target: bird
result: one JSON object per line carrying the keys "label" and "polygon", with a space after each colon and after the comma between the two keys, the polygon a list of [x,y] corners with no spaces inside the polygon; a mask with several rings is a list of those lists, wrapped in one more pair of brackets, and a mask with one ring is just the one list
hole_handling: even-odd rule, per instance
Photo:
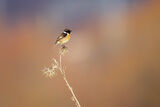
{"label": "bird", "polygon": [[55,44],[58,45],[64,46],[64,44],[68,42],[70,39],[72,30],[71,30],[67,28],[65,29],[64,30],[61,34],[61,35],[57,37]]}

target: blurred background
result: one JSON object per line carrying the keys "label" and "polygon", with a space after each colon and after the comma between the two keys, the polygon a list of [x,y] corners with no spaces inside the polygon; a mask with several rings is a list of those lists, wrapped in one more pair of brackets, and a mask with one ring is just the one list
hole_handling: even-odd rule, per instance
{"label": "blurred background", "polygon": [[57,59],[58,55],[59,47],[55,46],[54,43],[57,37],[62,32],[64,28],[69,28],[73,30],[70,42],[66,44],[70,51],[63,58],[63,65],[66,66],[66,74],[70,83],[73,88],[82,107],[160,107],[160,23],[160,0],[0,0],[0,107],[75,107],[74,102],[70,100],[71,95],[64,82],[60,74],[58,74],[51,80],[42,75],[42,69],[50,64],[53,57]]}

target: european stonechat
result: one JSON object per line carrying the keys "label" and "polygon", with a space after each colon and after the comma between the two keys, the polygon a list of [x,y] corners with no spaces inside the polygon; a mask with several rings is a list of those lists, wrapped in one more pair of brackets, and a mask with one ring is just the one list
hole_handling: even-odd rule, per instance
{"label": "european stonechat", "polygon": [[62,46],[70,40],[71,32],[73,32],[69,29],[64,29],[64,31],[62,32],[60,36],[59,35],[55,43],[57,46],[58,44],[62,45]]}

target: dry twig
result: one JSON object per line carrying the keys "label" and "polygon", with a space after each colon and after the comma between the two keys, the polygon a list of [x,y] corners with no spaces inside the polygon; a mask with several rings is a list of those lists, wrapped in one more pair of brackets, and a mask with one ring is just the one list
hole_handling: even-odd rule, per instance
{"label": "dry twig", "polygon": [[60,51],[59,62],[59,64],[57,60],[56,62],[56,59],[52,59],[54,60],[54,64],[53,62],[50,68],[44,68],[44,70],[43,71],[46,76],[47,77],[51,78],[55,75],[58,70],[60,71],[63,78],[66,84],[66,85],[71,93],[72,95],[71,99],[73,100],[71,101],[74,101],[77,107],[81,107],[81,106],[73,90],[68,81],[66,76],[65,71],[63,68],[62,63],[62,56],[68,51],[67,47],[62,47]]}

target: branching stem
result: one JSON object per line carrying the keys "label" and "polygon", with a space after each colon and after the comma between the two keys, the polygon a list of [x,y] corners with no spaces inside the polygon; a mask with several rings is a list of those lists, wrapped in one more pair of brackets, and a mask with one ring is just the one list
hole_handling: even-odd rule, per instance
{"label": "branching stem", "polygon": [[66,85],[71,93],[72,95],[72,99],[75,103],[77,107],[81,107],[81,106],[77,98],[76,97],[76,96],[73,90],[68,81],[66,77],[65,72],[63,69],[62,64],[62,55],[60,53],[60,58],[59,62],[60,66],[59,64],[59,69],[61,73],[66,84]]}

